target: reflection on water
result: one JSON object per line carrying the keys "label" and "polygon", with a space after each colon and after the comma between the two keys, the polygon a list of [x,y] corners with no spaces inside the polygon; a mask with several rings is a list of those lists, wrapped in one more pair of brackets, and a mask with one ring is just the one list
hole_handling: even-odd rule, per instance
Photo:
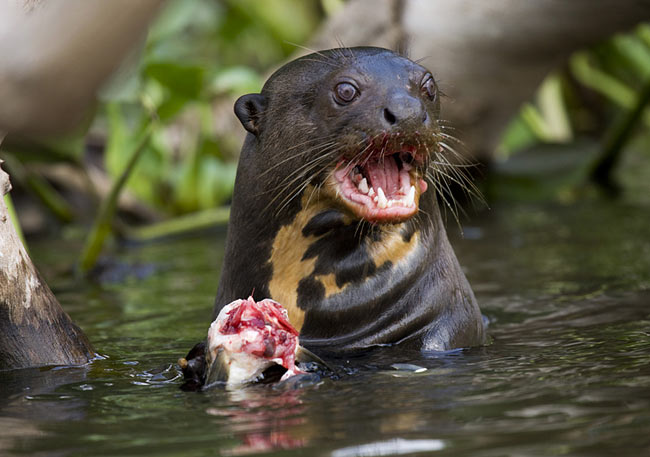
{"label": "reflection on water", "polygon": [[67,311],[81,325],[104,357],[83,368],[63,367],[0,372],[0,455],[84,456],[133,455],[178,456],[282,454],[344,457],[386,455],[556,455],[595,456],[650,455],[650,211],[646,208],[600,202],[569,207],[501,207],[472,220],[465,239],[450,235],[485,314],[490,318],[492,343],[486,347],[440,354],[423,354],[393,348],[333,361],[339,376],[297,385],[257,386],[241,390],[186,393],[179,390],[179,373],[174,361],[206,335],[223,247],[223,233],[131,248],[118,254],[118,261],[143,266],[149,275],[120,275],[121,281],[100,285],[76,283],[59,269],[78,248],[65,243],[33,244],[30,248]]}
{"label": "reflection on water", "polygon": [[301,399],[301,392],[296,390],[274,392],[267,386],[259,386],[248,389],[237,389],[226,392],[229,403],[233,408],[226,409],[213,406],[206,408],[205,413],[216,418],[212,423],[217,427],[222,427],[227,429],[240,440],[238,445],[223,451],[223,455],[245,455],[280,449],[288,449],[301,448],[308,444],[308,438],[295,431],[305,424],[305,419],[303,415],[305,408]]}

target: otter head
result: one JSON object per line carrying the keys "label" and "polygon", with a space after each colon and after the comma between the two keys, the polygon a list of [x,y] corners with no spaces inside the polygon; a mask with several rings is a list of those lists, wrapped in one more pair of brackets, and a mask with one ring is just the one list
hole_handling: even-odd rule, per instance
{"label": "otter head", "polygon": [[245,128],[257,140],[257,153],[254,159],[267,184],[264,194],[269,196],[271,206],[279,211],[306,192],[311,192],[310,200],[338,209],[352,220],[363,220],[374,223],[396,223],[405,221],[418,213],[420,197],[427,189],[426,169],[433,156],[439,152],[440,129],[438,121],[440,107],[437,84],[429,71],[411,60],[381,48],[353,48],[324,51],[306,56],[284,66],[271,77],[260,93],[242,96],[235,105],[235,112]]}

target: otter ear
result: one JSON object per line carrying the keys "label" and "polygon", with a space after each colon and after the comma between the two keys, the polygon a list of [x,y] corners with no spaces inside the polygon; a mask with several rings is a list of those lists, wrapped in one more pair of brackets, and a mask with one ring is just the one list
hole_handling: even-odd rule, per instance
{"label": "otter ear", "polygon": [[260,94],[247,94],[239,98],[234,105],[234,112],[246,130],[255,135],[259,134],[259,128],[262,115],[266,107],[266,98]]}

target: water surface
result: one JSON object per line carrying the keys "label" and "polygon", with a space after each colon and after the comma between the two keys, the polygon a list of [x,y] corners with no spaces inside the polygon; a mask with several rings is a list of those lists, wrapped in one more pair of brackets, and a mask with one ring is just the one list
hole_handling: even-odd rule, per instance
{"label": "water surface", "polygon": [[206,335],[223,249],[223,232],[121,249],[115,259],[137,267],[128,274],[118,270],[106,272],[104,284],[78,283],[63,268],[79,248],[77,241],[34,241],[30,246],[37,263],[65,308],[85,331],[103,357],[86,367],[34,369],[0,372],[0,455],[113,456],[303,455],[343,457],[380,455],[571,456],[637,456],[650,454],[650,207],[596,200],[567,206],[518,205],[499,207],[470,219],[462,239],[451,224],[450,236],[482,308],[491,321],[492,345],[471,350],[425,355],[396,348],[336,361],[342,376],[303,386],[259,386],[230,392],[217,389],[207,393],[184,393],[178,389],[181,382],[175,360]]}

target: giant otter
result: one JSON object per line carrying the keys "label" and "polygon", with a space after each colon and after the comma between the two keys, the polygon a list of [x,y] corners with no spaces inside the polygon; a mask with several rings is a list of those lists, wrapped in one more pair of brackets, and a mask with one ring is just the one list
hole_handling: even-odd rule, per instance
{"label": "giant otter", "polygon": [[235,103],[235,113],[248,132],[240,156],[227,237],[226,251],[214,311],[215,318],[222,306],[251,294],[258,300],[269,297],[287,307],[290,321],[300,332],[301,345],[317,351],[336,352],[396,344],[436,351],[480,345],[486,340],[484,325],[478,305],[447,238],[441,218],[436,190],[440,188],[438,169],[443,133],[439,122],[440,100],[437,84],[428,69],[385,48],[359,47],[316,52],[288,63],[271,76],[259,94],[244,95]]}

